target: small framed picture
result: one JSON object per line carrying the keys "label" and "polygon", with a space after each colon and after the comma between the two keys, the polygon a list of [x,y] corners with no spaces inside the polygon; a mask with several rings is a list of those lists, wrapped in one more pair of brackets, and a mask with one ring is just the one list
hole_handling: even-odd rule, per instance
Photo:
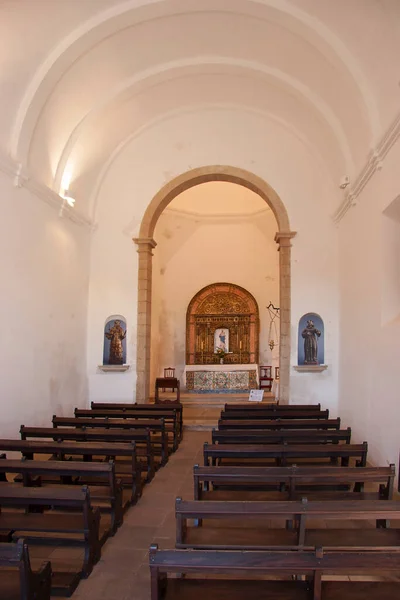
{"label": "small framed picture", "polygon": [[279,380],[279,367],[275,367],[275,379],[278,380]]}

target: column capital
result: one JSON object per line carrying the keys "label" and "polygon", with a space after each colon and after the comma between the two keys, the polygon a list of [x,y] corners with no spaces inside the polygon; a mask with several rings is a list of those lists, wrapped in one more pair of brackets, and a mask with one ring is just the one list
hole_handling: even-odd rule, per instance
{"label": "column capital", "polygon": [[138,246],[137,251],[138,252],[147,252],[152,253],[152,251],[156,246],[157,244],[154,239],[150,238],[133,238],[133,242]]}
{"label": "column capital", "polygon": [[279,244],[279,247],[291,247],[291,239],[296,236],[297,232],[289,231],[285,232],[277,232],[275,236],[275,242]]}

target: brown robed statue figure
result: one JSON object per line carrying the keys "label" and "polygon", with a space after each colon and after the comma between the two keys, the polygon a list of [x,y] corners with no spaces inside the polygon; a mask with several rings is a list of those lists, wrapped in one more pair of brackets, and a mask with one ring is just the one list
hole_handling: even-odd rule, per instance
{"label": "brown robed statue figure", "polygon": [[123,364],[123,347],[122,342],[126,335],[126,330],[124,331],[121,326],[120,320],[116,320],[113,326],[109,330],[105,332],[105,336],[111,341],[110,345],[109,356],[109,365],[119,365]]}
{"label": "brown robed statue figure", "polygon": [[312,320],[308,320],[306,328],[302,332],[302,336],[304,339],[304,364],[318,365],[318,339],[321,335],[321,331],[316,328]]}

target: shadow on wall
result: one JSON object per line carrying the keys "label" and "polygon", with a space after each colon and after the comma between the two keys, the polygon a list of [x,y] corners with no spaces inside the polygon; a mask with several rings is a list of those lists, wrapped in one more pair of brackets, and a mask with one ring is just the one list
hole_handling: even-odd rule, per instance
{"label": "shadow on wall", "polygon": [[324,364],[324,324],[322,319],[317,313],[307,313],[300,318],[298,330],[298,365],[320,365]]}
{"label": "shadow on wall", "polygon": [[127,335],[126,319],[120,315],[112,315],[107,318],[105,323],[104,330],[103,359],[103,365],[119,365],[126,364],[126,333]]}

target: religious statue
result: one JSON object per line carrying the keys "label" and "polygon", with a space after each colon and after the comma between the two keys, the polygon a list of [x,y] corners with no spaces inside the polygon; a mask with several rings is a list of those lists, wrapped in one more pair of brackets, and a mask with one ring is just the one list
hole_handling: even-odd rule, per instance
{"label": "religious statue", "polygon": [[219,332],[220,345],[219,347],[226,351],[226,334],[225,330],[221,330],[220,334]]}
{"label": "religious statue", "polygon": [[214,352],[221,351],[227,354],[229,351],[229,330],[224,328],[217,328],[214,333]]}
{"label": "religious statue", "polygon": [[119,365],[123,364],[123,346],[122,341],[126,338],[126,333],[121,326],[120,320],[115,320],[114,326],[107,331],[105,331],[105,336],[110,340],[109,359],[109,365]]}
{"label": "religious statue", "polygon": [[318,365],[318,339],[321,335],[321,331],[315,328],[313,320],[308,320],[307,325],[304,329],[301,334],[304,339],[304,364],[311,364]]}

